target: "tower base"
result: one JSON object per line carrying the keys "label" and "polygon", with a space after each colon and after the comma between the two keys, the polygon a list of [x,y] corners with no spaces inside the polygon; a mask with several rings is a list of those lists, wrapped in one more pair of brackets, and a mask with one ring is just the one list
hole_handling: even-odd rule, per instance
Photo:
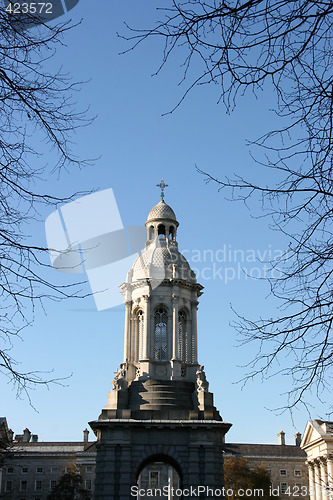
{"label": "tower base", "polygon": [[[179,494],[185,490],[201,492],[200,499],[212,498],[212,494],[208,494],[208,488],[214,490],[223,488],[223,456],[222,447],[225,435],[231,424],[216,420],[174,419],[161,419],[106,418],[108,411],[104,410],[99,420],[89,422],[98,438],[96,466],[95,500],[128,500],[132,498],[171,498],[180,498]],[[169,485],[169,496],[164,493],[159,497],[158,490]],[[163,470],[169,470],[169,477],[163,481]],[[149,490],[155,486],[155,495],[149,494]],[[152,472],[155,475],[145,475],[145,470]],[[136,411],[136,418],[140,412],[145,415],[146,411]]]}

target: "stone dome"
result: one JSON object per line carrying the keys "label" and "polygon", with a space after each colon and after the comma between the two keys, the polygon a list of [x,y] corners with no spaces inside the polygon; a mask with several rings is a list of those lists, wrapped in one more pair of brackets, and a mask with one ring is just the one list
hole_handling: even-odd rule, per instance
{"label": "stone dome", "polygon": [[154,220],[165,219],[176,221],[176,216],[174,212],[171,207],[164,202],[164,200],[161,200],[158,204],[153,207],[150,212],[147,219],[147,222],[150,222]]}
{"label": "stone dome", "polygon": [[179,251],[177,247],[173,246],[160,246],[156,241],[148,246],[145,251],[141,253],[134,263],[130,272],[130,281],[133,282],[143,279],[149,279],[149,278],[158,280],[169,279],[179,279],[187,281],[191,283],[196,283],[196,278],[195,274],[191,269],[189,264],[183,255]]}

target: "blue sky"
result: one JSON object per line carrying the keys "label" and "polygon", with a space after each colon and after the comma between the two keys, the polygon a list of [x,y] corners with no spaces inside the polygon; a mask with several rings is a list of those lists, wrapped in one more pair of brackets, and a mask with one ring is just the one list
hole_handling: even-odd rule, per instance
{"label": "blue sky", "polygon": [[[230,306],[253,319],[275,313],[278,304],[268,296],[268,285],[262,281],[246,279],[243,273],[237,274],[239,267],[262,269],[262,263],[242,262],[241,253],[262,256],[287,248],[289,242],[279,233],[270,231],[267,219],[254,219],[244,204],[228,201],[214,184],[206,184],[203,177],[196,172],[195,165],[217,177],[237,173],[264,180],[266,176],[250,157],[246,139],[254,139],[271,126],[275,118],[270,109],[274,100],[269,88],[256,99],[251,93],[239,99],[237,109],[229,116],[218,102],[218,89],[215,85],[196,88],[175,112],[164,116],[179,100],[186,87],[177,85],[181,78],[180,60],[175,55],[159,75],[152,77],[161,62],[162,41],[153,39],[124,55],[118,55],[129,46],[116,32],[126,33],[124,21],[133,26],[144,27],[152,25],[157,15],[151,1],[98,2],[98,6],[86,0],[82,0],[70,14],[74,22],[82,19],[82,23],[69,33],[52,62],[55,68],[61,65],[77,80],[86,81],[76,98],[79,108],[87,107],[96,118],[92,125],[75,132],[73,148],[81,158],[100,158],[90,167],[65,172],[59,177],[49,177],[42,183],[43,189],[64,196],[74,191],[113,188],[124,225],[143,225],[151,208],[159,201],[159,191],[155,186],[163,176],[168,186],[165,201],[172,206],[180,223],[178,241],[193,267],[198,268],[198,280],[205,288],[198,310],[199,362],[203,364],[218,408],[225,420],[234,424],[226,439],[233,442],[277,443],[277,434],[282,428],[286,433],[287,444],[292,444],[295,431],[303,432],[308,418],[325,417],[326,404],[320,406],[314,398],[310,416],[303,408],[294,411],[294,422],[288,413],[278,415],[268,409],[283,406],[285,400],[281,395],[289,386],[282,376],[248,383],[243,389],[236,382],[246,374],[244,366],[256,352],[253,346],[239,347],[235,330],[229,325],[235,318]],[[82,300],[46,303],[46,315],[40,308],[33,324],[14,345],[16,358],[24,361],[21,368],[45,370],[54,369],[52,376],[65,377],[72,374],[61,386],[42,387],[30,392],[34,410],[26,400],[17,400],[11,386],[2,378],[2,410],[14,432],[19,434],[26,426],[42,440],[80,440],[88,421],[96,419],[104,406],[114,373],[123,356],[124,311],[122,306],[97,313],[92,296]],[[44,220],[50,214],[46,212],[26,230],[35,241],[45,244]],[[218,262],[224,249],[231,251],[232,261]],[[254,213],[261,215],[261,204],[253,202]],[[55,160],[51,151],[44,154],[51,165]],[[51,276],[58,280],[66,279],[63,275]],[[236,279],[225,280],[233,274],[236,270]],[[197,264],[198,256],[205,261]],[[234,250],[240,250],[234,258]]]}

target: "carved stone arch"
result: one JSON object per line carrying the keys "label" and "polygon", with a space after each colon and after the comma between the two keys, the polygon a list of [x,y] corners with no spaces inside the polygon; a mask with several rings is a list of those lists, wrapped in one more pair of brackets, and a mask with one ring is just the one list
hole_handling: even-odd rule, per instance
{"label": "carved stone arch", "polygon": [[174,241],[175,239],[175,235],[176,231],[175,226],[171,224],[171,225],[168,226],[168,237],[169,241]]}
{"label": "carved stone arch", "polygon": [[167,454],[163,453],[155,453],[157,454],[150,455],[143,459],[139,466],[138,467],[136,473],[136,481],[144,467],[146,467],[149,463],[154,462],[162,462],[167,463],[167,464],[172,466],[177,471],[182,481],[183,477],[183,473],[180,465],[177,460],[173,457]]}
{"label": "carved stone arch", "polygon": [[171,313],[170,307],[166,304],[162,302],[161,301],[158,305],[154,306],[153,311],[153,315],[154,315],[156,311],[160,308],[161,308],[165,309],[169,317],[170,311]]}
{"label": "carved stone arch", "polygon": [[186,314],[188,321],[190,318],[190,310],[187,305],[184,304],[184,305],[179,306],[179,312],[184,311]]}
{"label": "carved stone arch", "polygon": [[135,321],[137,316],[138,311],[142,308],[139,303],[135,303],[132,308],[131,313],[131,317],[132,321]]}
{"label": "carved stone arch", "polygon": [[[167,454],[161,453],[156,453],[158,454],[150,455],[141,462],[136,473],[136,482],[140,489],[158,488],[162,488],[166,486],[171,486],[177,489],[182,487],[183,481],[183,477],[182,470],[179,464],[174,458]],[[151,483],[152,479],[155,483]]]}
{"label": "carved stone arch", "polygon": [[138,361],[143,358],[144,340],[144,327],[145,317],[144,310],[139,305],[134,308],[133,313],[134,326],[135,348],[135,361]]}
{"label": "carved stone arch", "polygon": [[135,304],[135,305],[132,310],[132,317],[135,318],[136,318],[137,315],[140,310],[144,311],[143,310],[143,309],[141,305],[139,304]]}
{"label": "carved stone arch", "polygon": [[154,225],[150,225],[148,229],[148,234],[149,240],[153,240],[155,237],[155,229]]}
{"label": "carved stone arch", "polygon": [[165,239],[166,237],[166,228],[165,224],[159,224],[157,228],[158,236],[161,239]]}

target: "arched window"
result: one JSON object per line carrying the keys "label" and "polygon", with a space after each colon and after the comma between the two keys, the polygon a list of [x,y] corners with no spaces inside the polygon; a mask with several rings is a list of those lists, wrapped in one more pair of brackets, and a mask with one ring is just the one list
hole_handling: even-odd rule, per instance
{"label": "arched window", "polygon": [[149,240],[152,240],[154,237],[154,226],[150,226],[149,229]]}
{"label": "arched window", "polygon": [[175,227],[171,226],[169,228],[169,240],[172,241],[174,240],[174,228]]}
{"label": "arched window", "polygon": [[144,336],[144,315],[142,310],[139,310],[137,314],[137,361],[143,359],[144,353],[143,354]]}
{"label": "arched window", "polygon": [[158,237],[161,239],[165,239],[166,235],[166,230],[164,225],[162,224],[161,223],[158,227]]}
{"label": "arched window", "polygon": [[164,308],[160,308],[155,312],[154,319],[154,360],[167,360],[168,350],[167,325],[167,312]]}
{"label": "arched window", "polygon": [[187,360],[188,341],[187,322],[187,317],[185,311],[180,311],[178,315],[178,330],[179,346],[179,350],[178,355],[180,360],[184,362],[188,361]]}

